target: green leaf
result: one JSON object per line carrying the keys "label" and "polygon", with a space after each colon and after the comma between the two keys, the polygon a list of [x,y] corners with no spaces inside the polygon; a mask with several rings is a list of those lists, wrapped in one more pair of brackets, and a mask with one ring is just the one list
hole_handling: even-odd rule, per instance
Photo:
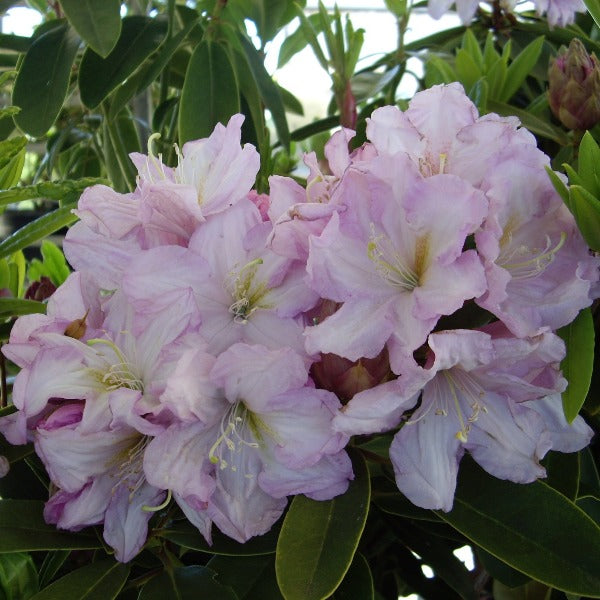
{"label": "green leaf", "polygon": [[290,139],[293,141],[301,141],[314,135],[328,131],[339,126],[339,116],[334,115],[334,116],[324,118],[299,128],[290,133]]}
{"label": "green leaf", "polygon": [[557,173],[553,171],[550,167],[546,166],[545,168],[548,175],[556,191],[561,197],[566,206],[569,207],[570,202],[569,195],[569,190]]}
{"label": "green leaf", "polygon": [[600,27],[600,0],[584,0],[585,5],[595,22],[598,27]]}
{"label": "green leaf", "polygon": [[0,319],[4,319],[15,316],[19,316],[29,314],[42,313],[42,314],[46,312],[46,304],[37,301],[14,298],[6,298],[2,297],[0,300]]}
{"label": "green leaf", "polygon": [[556,142],[562,146],[568,145],[570,142],[569,138],[563,130],[554,126],[540,118],[536,117],[525,110],[491,99],[494,97],[490,90],[490,98],[488,101],[488,111],[495,112],[503,116],[509,116],[513,115],[519,118],[523,126],[527,128],[534,133],[540,135]]}
{"label": "green leaf", "polygon": [[1,499],[0,504],[0,553],[43,550],[70,549],[93,549],[102,548],[102,543],[97,536],[92,533],[58,531],[53,525],[46,524],[43,517],[43,502],[34,500],[19,500]]}
{"label": "green leaf", "polygon": [[600,528],[580,509],[560,493],[540,481],[525,485],[502,480],[491,477],[471,461],[462,460],[453,511],[438,515],[482,548],[514,568],[543,583],[563,591],[600,598]]}
{"label": "green leaf", "polygon": [[[279,69],[285,65],[292,57],[304,49],[308,45],[308,40],[304,33],[304,29],[302,27],[298,27],[292,34],[286,36],[281,45],[279,52],[277,68]],[[321,21],[318,13],[315,13],[306,17],[316,34],[321,32]]]}
{"label": "green leaf", "polygon": [[536,64],[540,55],[545,38],[544,36],[540,36],[529,44],[517,55],[508,68],[506,75],[506,81],[498,97],[501,102],[508,102],[521,86]]}
{"label": "green leaf", "polygon": [[582,310],[573,322],[559,330],[558,334],[565,342],[567,353],[561,364],[562,372],[568,382],[568,387],[562,394],[563,411],[568,422],[572,423],[579,412],[585,401],[590,385],[593,370],[594,348],[594,325],[591,310],[587,308]]}
{"label": "green leaf", "polygon": [[333,600],[354,600],[359,598],[362,600],[374,600],[374,592],[373,579],[369,565],[365,558],[360,552],[356,552],[353,560],[342,582],[333,595]]}
{"label": "green leaf", "polygon": [[227,124],[229,118],[240,110],[238,86],[230,59],[225,49],[218,43],[210,41],[203,41],[196,48],[189,62],[181,95],[178,126],[179,130],[179,140],[180,146],[190,140],[207,137],[211,134],[217,123]]}
{"label": "green leaf", "polygon": [[252,43],[244,36],[240,33],[239,38],[239,42],[247,60],[251,72],[255,79],[262,99],[266,107],[271,113],[280,142],[285,148],[289,147],[290,137],[284,106],[278,87],[266,70],[263,61]]}
{"label": "green leaf", "polygon": [[360,454],[356,454],[353,463],[355,476],[346,493],[327,501],[315,501],[301,495],[294,497],[284,521],[277,545],[276,562],[277,581],[286,600],[322,600],[333,593],[348,571],[364,528],[369,508],[370,494],[370,481],[365,461]]}
{"label": "green leaf", "polygon": [[428,510],[418,507],[411,502],[402,493],[396,492],[373,492],[372,501],[378,508],[387,513],[412,519],[425,520],[439,522],[439,518],[434,511]]}
{"label": "green leaf", "polygon": [[80,600],[112,600],[118,596],[126,581],[130,570],[130,566],[111,560],[103,560],[85,566],[69,573],[35,595],[31,600],[62,600],[69,598]]}
{"label": "green leaf", "polygon": [[105,59],[88,47],[81,61],[79,73],[79,85],[82,102],[89,108],[95,108],[119,85],[134,73],[137,69],[163,42],[167,32],[168,24],[166,17],[160,15],[154,18],[136,15],[123,18],[122,29],[116,45]]}
{"label": "green leaf", "polygon": [[571,185],[570,190],[570,201],[568,207],[574,216],[581,233],[585,240],[592,250],[596,251],[600,251],[600,200],[591,194],[583,187],[576,185]]}
{"label": "green leaf", "polygon": [[20,552],[18,553],[12,553],[0,554],[0,590],[3,600],[29,600],[38,590],[38,575],[34,562],[29,554]]}
{"label": "green leaf", "polygon": [[36,137],[42,137],[54,123],[61,109],[67,93],[71,70],[80,41],[79,37],[66,23],[62,23],[35,39],[25,56],[15,82],[12,99],[12,103],[21,109],[14,119],[19,128],[30,135]]}
{"label": "green leaf", "polygon": [[77,220],[77,216],[72,213],[73,205],[67,205],[50,212],[26,225],[0,243],[0,258],[5,257],[34,243],[42,239],[64,227],[69,225]]}
{"label": "green leaf", "polygon": [[[205,567],[199,566],[186,566],[167,571],[149,581],[140,592],[137,600],[198,600],[200,596],[203,600],[239,600],[231,589],[218,583],[215,579],[215,572]],[[199,595],[201,589],[201,596]]]}
{"label": "green leaf", "polygon": [[229,556],[217,555],[208,562],[207,567],[213,570],[216,574],[216,580],[223,585],[230,587],[240,600],[283,600],[276,581],[274,559],[272,555],[235,557]]}
{"label": "green leaf", "polygon": [[476,548],[476,553],[484,568],[493,578],[498,580],[509,587],[517,587],[526,584],[531,578],[508,565],[504,562],[480,548]]}
{"label": "green leaf", "polygon": [[463,49],[459,49],[456,56],[455,65],[457,75],[459,80],[467,90],[472,88],[479,79],[482,74],[477,64],[471,55]]}
{"label": "green leaf", "polygon": [[284,106],[287,111],[297,115],[304,116],[304,110],[302,104],[296,96],[292,94],[289,90],[278,85],[278,89]]}
{"label": "green leaf", "polygon": [[171,528],[160,530],[158,534],[168,540],[185,548],[212,554],[236,556],[274,554],[279,534],[279,526],[274,526],[266,535],[254,537],[242,544],[223,534],[217,530],[212,533],[212,545],[208,544],[204,538],[194,526],[187,521],[181,521],[174,524]]}
{"label": "green leaf", "polygon": [[544,458],[542,465],[546,468],[547,476],[545,483],[561,493],[571,500],[575,500],[578,494],[580,471],[580,455],[576,452],[565,453],[550,451]]}
{"label": "green leaf", "polygon": [[61,4],[65,14],[74,28],[85,42],[97,53],[103,57],[107,56],[117,43],[121,30],[120,7],[122,3],[118,0],[61,0]]}
{"label": "green leaf", "polygon": [[70,550],[55,550],[57,551],[48,552],[45,556],[39,571],[39,575],[40,587],[46,587],[54,578],[56,574],[69,556],[71,552]]}
{"label": "green leaf", "polygon": [[589,131],[586,131],[582,138],[579,148],[578,169],[583,185],[590,193],[597,197],[600,196],[600,187],[598,179],[598,175],[600,159],[600,148]]}
{"label": "green leaf", "polygon": [[470,28],[467,28],[463,37],[462,43],[462,47],[474,62],[480,74],[483,73],[484,69],[483,55],[481,51],[479,43],[473,32]]}
{"label": "green leaf", "polygon": [[480,114],[485,114],[487,111],[487,103],[489,92],[489,85],[484,76],[475,83],[468,93],[469,97],[477,107]]}
{"label": "green leaf", "polygon": [[43,198],[60,201],[64,204],[68,204],[77,200],[85,188],[97,184],[108,184],[107,180],[100,178],[84,178],[77,180],[64,180],[61,182],[44,182],[27,186],[22,186],[0,191],[0,206],[6,205],[24,200]]}

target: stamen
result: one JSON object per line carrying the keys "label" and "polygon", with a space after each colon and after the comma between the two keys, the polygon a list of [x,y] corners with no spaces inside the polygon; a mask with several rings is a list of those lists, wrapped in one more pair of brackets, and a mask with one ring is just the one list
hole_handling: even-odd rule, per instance
{"label": "stamen", "polygon": [[376,234],[374,224],[371,224],[371,233],[370,240],[367,245],[367,254],[369,259],[374,263],[377,273],[384,279],[393,286],[408,291],[413,291],[419,284],[419,277],[411,267],[405,264],[403,258],[385,234]]}
{"label": "stamen", "polygon": [[159,505],[154,507],[152,506],[144,505],[141,507],[142,511],[147,512],[157,512],[164,509],[170,503],[172,496],[172,492],[169,488],[166,499]]}
{"label": "stamen", "polygon": [[152,178],[152,172],[151,163],[159,174],[161,174],[163,180],[167,178],[164,170],[164,166],[162,162],[162,155],[160,152],[158,155],[158,159],[154,152],[152,147],[155,140],[160,139],[161,135],[160,133],[153,133],[148,140],[147,147],[148,151],[147,160],[147,164],[148,174],[152,183],[155,181]]}
{"label": "stamen", "polygon": [[259,308],[270,308],[270,306],[260,302],[268,291],[267,285],[263,282],[253,286],[255,276],[259,266],[263,264],[263,259],[257,258],[247,263],[238,271],[232,271],[225,280],[224,284],[226,289],[234,297],[234,302],[230,305],[229,310],[234,316],[234,322],[242,324],[246,324],[251,314]]}
{"label": "stamen", "polygon": [[[133,372],[131,364],[114,342],[106,339],[98,338],[92,339],[86,343],[91,346],[98,345],[106,345],[114,352],[117,357],[119,362],[113,363],[109,363],[106,372],[97,374],[101,382],[106,385],[107,390],[112,391],[121,388],[127,388],[143,392],[144,390],[143,381],[137,376]],[[105,355],[101,354],[102,358],[107,359]]]}
{"label": "stamen", "polygon": [[[545,236],[545,245],[543,249],[535,248],[531,248],[524,244],[517,247],[508,252],[503,251],[497,261],[500,266],[510,272],[513,279],[518,280],[526,279],[535,277],[542,273],[553,261],[557,252],[562,248],[566,241],[567,236],[565,232],[561,232],[559,241],[553,246],[550,236]],[[510,232],[506,237],[506,241],[509,245],[512,240],[512,235]],[[532,256],[525,260],[510,262],[524,256]]]}

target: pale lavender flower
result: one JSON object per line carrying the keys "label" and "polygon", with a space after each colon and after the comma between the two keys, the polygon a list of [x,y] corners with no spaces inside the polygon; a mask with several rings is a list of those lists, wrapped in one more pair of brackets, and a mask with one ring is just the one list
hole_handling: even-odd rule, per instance
{"label": "pale lavender flower", "polygon": [[287,347],[272,351],[262,346],[239,343],[232,346],[217,358],[210,374],[213,384],[221,390],[221,397],[215,394],[209,402],[221,410],[215,422],[175,423],[153,440],[147,448],[144,464],[148,480],[158,487],[171,490],[188,517],[210,542],[210,526],[213,521],[224,533],[242,542],[268,531],[286,506],[286,496],[301,493],[316,499],[328,499],[344,492],[353,476],[349,459],[343,450],[348,438],[331,430],[331,420],[341,405],[333,393],[313,388],[310,384],[304,359]]}

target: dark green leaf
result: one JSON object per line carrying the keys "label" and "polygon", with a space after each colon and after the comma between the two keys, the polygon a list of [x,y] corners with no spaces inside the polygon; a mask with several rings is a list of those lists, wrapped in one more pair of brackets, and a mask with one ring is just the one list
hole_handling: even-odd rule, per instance
{"label": "dark green leaf", "polygon": [[579,486],[580,466],[579,453],[575,452],[568,453],[556,452],[549,452],[545,457],[542,463],[547,472],[547,478],[545,482],[571,500],[575,500],[577,496]]}
{"label": "dark green leaf", "polygon": [[43,508],[43,502],[32,500],[17,500],[1,499],[0,504],[0,553],[41,550],[72,549],[94,549],[102,547],[102,543],[95,534],[81,532],[75,533],[57,530],[54,526],[45,523],[42,512]]}
{"label": "dark green leaf", "polygon": [[2,297],[0,300],[0,319],[5,319],[12,316],[19,316],[27,314],[40,313],[45,313],[46,309],[46,305],[44,303],[32,300],[28,300],[15,298],[6,298]]}
{"label": "dark green leaf", "polygon": [[597,26],[600,27],[600,0],[584,0],[586,7],[592,16]]}
{"label": "dark green leaf", "polygon": [[347,492],[328,501],[315,501],[300,495],[294,497],[284,521],[277,545],[276,564],[277,581],[286,600],[320,600],[332,594],[341,582],[350,566],[365,524],[370,502],[370,481],[366,464],[362,455],[356,454],[353,462],[355,478],[351,483]]}
{"label": "dark green leaf", "polygon": [[62,7],[69,21],[85,42],[97,53],[103,57],[107,56],[117,43],[121,30],[120,8],[122,3],[118,0],[61,0]]}
{"label": "dark green leaf", "polygon": [[261,96],[266,107],[271,113],[280,142],[285,147],[289,147],[290,137],[283,102],[278,87],[266,70],[263,61],[252,43],[244,36],[240,34],[239,39],[240,44],[245,55],[251,72],[256,80]]}
{"label": "dark green leaf", "polygon": [[240,110],[238,86],[229,56],[224,48],[218,43],[210,41],[203,41],[196,48],[189,62],[182,91],[179,113],[179,140],[180,146],[190,140],[207,137],[211,134],[217,123],[227,124],[229,118]]}
{"label": "dark green leaf", "polygon": [[0,33],[0,48],[4,48],[15,52],[19,52],[24,53],[28,51],[30,47],[32,42],[31,38],[12,34],[6,34]]}
{"label": "dark green leaf", "polygon": [[60,182],[44,182],[27,186],[15,187],[11,189],[0,191],[0,206],[6,205],[24,200],[43,198],[60,201],[64,204],[76,201],[86,187],[97,184],[104,184],[108,183],[106,179],[96,178],[83,178],[78,180],[64,180]]}
{"label": "dark green leaf", "polygon": [[36,594],[31,600],[63,600],[67,598],[81,600],[114,600],[123,587],[129,574],[130,567],[112,560],[102,560],[80,568],[67,574]]}
{"label": "dark green leaf", "polygon": [[27,600],[33,596],[38,590],[38,576],[36,567],[30,555],[26,553],[12,553],[0,554],[0,590],[3,600]]}
{"label": "dark green leaf", "polygon": [[133,117],[128,109],[124,109],[115,119],[111,119],[105,114],[103,121],[103,150],[106,169],[115,190],[123,193],[133,190],[135,186],[136,170],[129,157],[130,152],[141,152],[139,137],[135,125]]}
{"label": "dark green leaf", "polygon": [[283,102],[284,106],[287,111],[297,115],[304,116],[304,111],[303,106],[296,96],[295,96],[288,90],[278,85],[278,89]]}
{"label": "dark green leaf", "polygon": [[373,503],[382,510],[387,513],[414,519],[419,519],[433,521],[439,521],[439,518],[434,511],[428,510],[418,507],[408,500],[404,495],[399,492],[373,492]]}
{"label": "dark green leaf", "polygon": [[279,526],[275,526],[265,535],[252,538],[244,544],[239,543],[216,530],[212,536],[212,545],[208,545],[204,538],[193,525],[187,521],[180,521],[170,528],[158,532],[162,537],[183,547],[211,554],[238,556],[271,554],[275,552],[279,531]]}
{"label": "dark green leaf", "polygon": [[596,523],[600,525],[600,499],[593,496],[585,496],[577,499],[577,505],[589,515]]}
{"label": "dark green leaf", "polygon": [[[279,52],[277,69],[282,67],[296,54],[303,50],[308,45],[308,40],[305,35],[302,27],[298,27],[293,33],[287,36],[282,43]],[[316,13],[307,17],[307,19],[312,26],[314,31],[318,33],[320,32],[321,21],[318,14]]]}
{"label": "dark green leaf", "polygon": [[140,592],[137,600],[201,600],[238,600],[232,589],[218,583],[215,579],[215,572],[205,567],[199,566],[179,567],[171,571],[165,572],[149,581]]}
{"label": "dark green leaf", "polygon": [[531,578],[513,568],[494,556],[479,548],[475,550],[484,568],[493,578],[498,580],[510,588],[525,585]]}
{"label": "dark green leaf", "polygon": [[315,121],[293,131],[290,135],[290,139],[293,141],[301,141],[316,134],[328,131],[339,126],[339,116],[336,115]]}
{"label": "dark green leaf", "polygon": [[220,584],[230,587],[240,600],[283,600],[276,581],[274,559],[273,555],[236,557],[230,556],[217,555],[210,560],[206,566],[216,572],[216,579]]}
{"label": "dark green leaf", "polygon": [[508,102],[521,86],[534,67],[538,60],[545,40],[544,36],[540,36],[528,45],[517,55],[508,68],[506,75],[506,81],[498,98],[502,102]]}
{"label": "dark green leaf", "polygon": [[570,185],[570,200],[568,206],[574,216],[581,233],[585,240],[592,250],[600,251],[600,200],[591,194],[584,188],[578,185]]}
{"label": "dark green leaf", "polygon": [[39,572],[40,587],[44,588],[53,580],[56,574],[69,556],[71,552],[70,550],[55,550],[57,551],[48,552],[45,556]]}
{"label": "dark green leaf", "polygon": [[42,239],[64,227],[69,225],[77,220],[77,216],[72,213],[73,205],[67,205],[51,212],[26,225],[0,243],[0,258],[5,257]]}
{"label": "dark green leaf", "polygon": [[164,39],[168,28],[168,23],[165,17],[161,16],[153,18],[142,16],[130,16],[123,19],[121,33],[116,45],[105,59],[89,48],[85,52],[81,62],[79,74],[79,84],[82,102],[89,108],[95,108],[119,85],[134,73],[139,66],[160,46]]}
{"label": "dark green leaf", "polygon": [[13,104],[22,110],[13,118],[21,130],[35,137],[42,137],[53,124],[61,109],[67,93],[73,62],[81,40],[67,23],[62,23],[39,37],[33,42],[24,59],[15,82],[12,99]]}
{"label": "dark green leaf", "polygon": [[560,493],[540,481],[525,485],[497,479],[489,475],[470,461],[462,460],[453,511],[438,514],[483,549],[520,571],[543,583],[564,591],[595,597],[600,597],[600,528],[580,509]]}
{"label": "dark green leaf", "polygon": [[586,308],[582,310],[573,322],[559,330],[558,333],[565,343],[567,351],[566,356],[561,363],[561,368],[569,386],[562,394],[563,411],[568,422],[572,423],[583,405],[589,389],[593,370],[594,346],[594,325],[590,309]]}
{"label": "dark green leaf", "polygon": [[364,557],[360,552],[356,552],[354,558],[346,575],[340,585],[334,593],[333,600],[353,600],[357,599],[366,600],[374,600],[374,595],[373,578],[368,563]]}

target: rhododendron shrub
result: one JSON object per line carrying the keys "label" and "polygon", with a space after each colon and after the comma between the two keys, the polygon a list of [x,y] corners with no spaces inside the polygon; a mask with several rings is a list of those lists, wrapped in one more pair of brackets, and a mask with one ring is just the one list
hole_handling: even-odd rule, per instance
{"label": "rhododendron shrub", "polygon": [[[135,191],[123,195],[103,185],[86,189],[75,212],[81,220],[68,232],[63,249],[75,271],[49,300],[46,315],[24,315],[15,324],[3,354],[21,368],[14,385],[13,402],[18,412],[0,419],[0,430],[13,445],[32,442],[53,484],[44,514],[47,522],[72,531],[99,524],[118,561],[129,562],[174,520],[186,518],[210,545],[217,530],[243,544],[270,531],[288,507],[288,497],[303,495],[319,503],[342,498],[358,476],[346,448],[380,441],[378,453],[366,450],[408,500],[421,508],[451,512],[462,458],[467,454],[493,477],[525,485],[547,475],[541,461],[550,450],[573,453],[587,446],[593,433],[581,416],[566,421],[560,399],[568,384],[560,369],[566,346],[556,331],[572,322],[598,296],[598,260],[588,249],[545,171],[550,162],[515,118],[479,114],[459,84],[418,92],[405,112],[390,106],[376,109],[367,123],[367,142],[350,152],[348,145],[355,133],[345,129],[334,134],[325,147],[326,163],[317,163],[314,153],[304,157],[309,170],[306,187],[287,177],[272,176],[269,196],[251,190],[260,162],[253,146],[240,146],[242,116],[237,115],[207,138],[185,144],[173,169],[152,153],[131,156],[139,172]],[[172,516],[156,525],[155,514]]]}

